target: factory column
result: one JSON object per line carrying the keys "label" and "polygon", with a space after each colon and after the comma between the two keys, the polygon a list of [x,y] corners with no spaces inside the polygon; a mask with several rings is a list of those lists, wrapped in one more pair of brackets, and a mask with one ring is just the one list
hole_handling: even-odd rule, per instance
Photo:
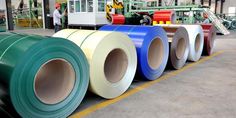
{"label": "factory column", "polygon": [[12,0],[5,0],[6,2],[7,18],[7,21],[8,25],[7,23],[8,29],[9,30],[14,30],[13,19],[12,14],[11,1]]}

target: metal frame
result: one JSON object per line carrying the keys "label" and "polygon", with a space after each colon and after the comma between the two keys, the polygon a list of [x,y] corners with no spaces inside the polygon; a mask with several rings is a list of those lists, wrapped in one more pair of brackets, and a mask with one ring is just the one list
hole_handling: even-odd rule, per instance
{"label": "metal frame", "polygon": [[[143,12],[147,13],[151,15],[157,10],[170,9],[175,10],[177,14],[182,14],[182,16],[180,15],[176,18],[179,19],[183,19],[182,22],[182,23],[186,23],[191,24],[195,23],[196,19],[193,14],[197,12],[202,12],[203,10],[203,8],[209,8],[201,5],[186,5],[172,6],[157,6],[147,7],[147,3],[145,2],[130,0],[126,1],[124,1],[125,6],[124,13],[125,17],[132,17],[132,14],[142,13]],[[138,7],[136,9],[132,9],[133,4],[134,5],[139,6],[144,6],[144,8]],[[189,13],[189,15],[188,17],[184,17],[184,15],[185,13]],[[128,9],[127,7],[128,5]]]}
{"label": "metal frame", "polygon": [[12,14],[11,1],[12,0],[4,0],[6,1],[6,5],[7,17],[7,26],[8,28],[6,29],[10,30],[14,30],[14,27]]}

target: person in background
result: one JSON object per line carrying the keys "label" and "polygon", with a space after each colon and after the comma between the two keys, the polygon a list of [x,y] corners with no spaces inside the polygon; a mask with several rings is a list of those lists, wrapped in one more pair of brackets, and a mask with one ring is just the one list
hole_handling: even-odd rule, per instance
{"label": "person in background", "polygon": [[210,19],[209,21],[208,16],[206,13],[203,13],[203,15],[204,21],[202,23],[206,24],[210,23]]}
{"label": "person in background", "polygon": [[61,19],[65,14],[65,10],[62,15],[61,13],[60,15],[59,9],[60,11],[60,4],[58,3],[56,3],[55,6],[56,9],[54,10],[53,15],[53,21],[54,25],[55,33],[61,30]]}

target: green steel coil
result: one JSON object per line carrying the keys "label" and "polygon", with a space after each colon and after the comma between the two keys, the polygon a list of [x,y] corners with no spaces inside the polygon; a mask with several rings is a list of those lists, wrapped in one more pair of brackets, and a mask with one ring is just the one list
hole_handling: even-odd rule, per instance
{"label": "green steel coil", "polygon": [[230,29],[231,25],[231,22],[227,20],[225,20],[221,23],[228,29]]}
{"label": "green steel coil", "polygon": [[76,45],[68,40],[57,38],[37,36],[20,34],[12,33],[7,33],[3,34],[0,34],[0,85],[3,86],[10,102],[21,117],[34,118],[51,118],[66,117],[70,115],[79,105],[84,97],[88,87],[89,79],[89,70],[88,63],[84,54],[80,48]]}
{"label": "green steel coil", "polygon": [[233,19],[231,23],[231,29],[236,29],[236,19]]}

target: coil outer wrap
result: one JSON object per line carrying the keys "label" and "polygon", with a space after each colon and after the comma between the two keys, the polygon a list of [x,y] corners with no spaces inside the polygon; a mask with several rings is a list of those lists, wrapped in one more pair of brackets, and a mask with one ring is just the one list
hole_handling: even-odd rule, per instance
{"label": "coil outer wrap", "polygon": [[59,33],[54,34],[54,37],[60,37],[65,38],[77,44],[84,52],[90,65],[90,90],[96,94],[104,98],[108,98],[109,99],[117,97],[124,93],[130,86],[135,74],[137,66],[137,57],[135,47],[129,37],[124,34],[117,32],[102,31],[80,30],[67,29],[57,32]]}
{"label": "coil outer wrap", "polygon": [[154,80],[161,76],[166,66],[168,58],[169,53],[169,49],[168,40],[165,32],[162,27],[155,26],[157,27],[151,26],[134,26],[124,25],[120,26],[116,25],[106,25],[102,27],[98,30],[112,31],[116,31],[124,33],[128,35],[131,39],[135,45],[137,51],[138,65],[138,70],[136,75],[140,76],[145,79],[150,80]]}
{"label": "coil outer wrap", "polygon": [[212,24],[201,24],[202,27],[204,32],[204,45],[203,54],[206,55],[211,55],[213,53],[214,45],[216,34],[216,29],[214,25]]}
{"label": "coil outer wrap", "polygon": [[[42,118],[62,117],[66,117],[70,115],[79,105],[85,95],[89,82],[88,63],[84,54],[81,49],[77,47],[74,43],[60,38],[56,38],[26,35],[9,33],[10,34],[0,34],[0,75],[1,73],[0,80],[1,84],[4,84],[8,94],[9,100],[21,117]],[[53,72],[51,69],[58,70],[54,68],[47,68],[43,65],[47,65],[52,59],[59,63],[60,60],[64,60],[65,64],[70,65],[70,69],[75,73],[71,73],[65,70],[65,72],[61,70],[64,75],[63,77],[56,77],[58,81],[51,81],[52,84],[44,82],[45,81],[47,82],[56,75],[62,75],[58,72],[51,73],[47,77],[47,71],[48,71]],[[72,79],[72,87],[67,96],[64,98],[56,101],[57,98],[52,97],[55,94],[50,93],[49,90],[59,91],[49,87],[57,87],[53,85],[56,85],[60,89],[59,92],[57,97],[60,97],[60,95],[63,91],[66,81]],[[42,82],[43,80],[44,84],[40,92],[43,92],[44,96],[37,94],[40,87],[38,84]],[[40,67],[45,67],[46,71],[41,73],[42,74],[46,77],[41,77],[39,70],[44,70]],[[37,79],[42,79],[41,82],[37,82]],[[64,80],[63,81],[58,80],[61,78]],[[71,75],[71,78],[69,75],[67,78],[67,74]],[[48,87],[45,91],[44,87]],[[60,81],[62,83],[58,84],[59,81]],[[69,69],[69,67],[65,69]],[[46,99],[51,98],[53,99]]]}

